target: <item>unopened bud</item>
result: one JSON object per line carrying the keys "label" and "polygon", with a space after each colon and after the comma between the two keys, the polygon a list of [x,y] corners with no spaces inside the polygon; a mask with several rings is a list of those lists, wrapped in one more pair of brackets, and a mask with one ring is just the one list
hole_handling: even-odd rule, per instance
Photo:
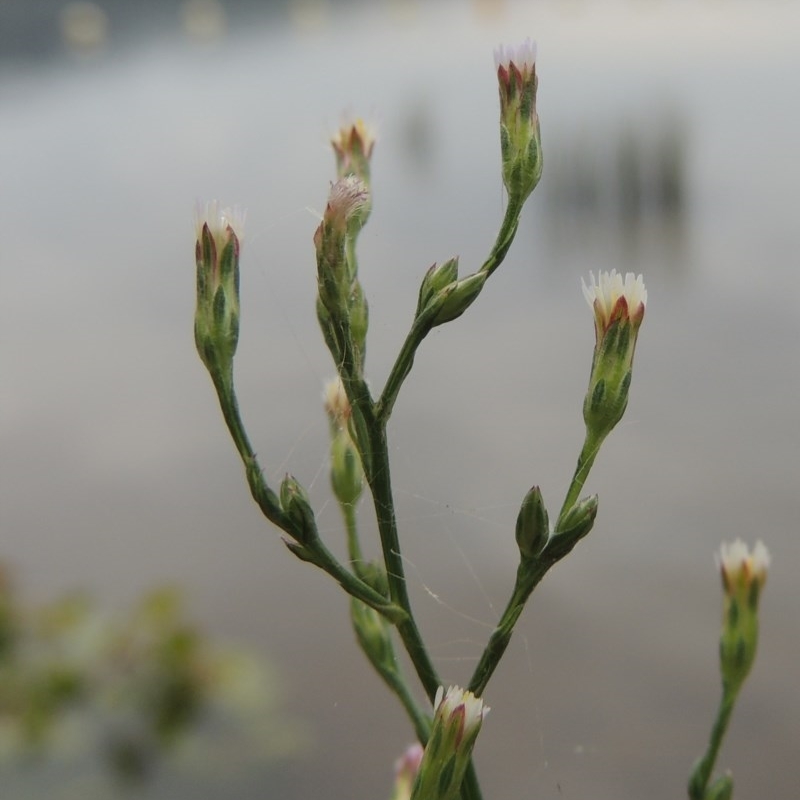
{"label": "unopened bud", "polygon": [[366,344],[369,317],[368,312],[368,304],[359,280],[357,278],[353,280],[347,306],[348,312],[349,326],[352,342],[362,366],[365,358]]}
{"label": "unopened bud", "polygon": [[455,282],[458,276],[458,258],[454,257],[440,265],[435,263],[429,268],[424,277],[420,287],[416,316],[422,312],[438,294],[451,284]]}
{"label": "unopened bud", "polygon": [[597,514],[598,504],[598,495],[592,495],[579,501],[563,514],[547,544],[546,554],[556,559],[560,559],[572,550],[575,545],[591,531]]}
{"label": "unopened bud", "polygon": [[388,675],[396,672],[396,661],[392,642],[390,624],[383,616],[360,600],[351,597],[351,619],[358,643],[362,650],[378,673],[382,675]]}
{"label": "unopened bud", "polygon": [[350,436],[349,431],[345,428],[340,430],[333,436],[331,444],[331,483],[335,496],[341,505],[353,505],[358,501],[363,489],[363,471],[359,454],[355,445]]}
{"label": "unopened bud", "polygon": [[458,281],[447,287],[434,299],[433,303],[440,303],[440,307],[434,318],[433,327],[453,320],[462,315],[474,301],[480,293],[488,277],[488,272],[477,272]]}
{"label": "unopened bud", "polygon": [[395,782],[390,800],[411,800],[412,788],[418,772],[424,751],[421,743],[417,742],[408,747],[404,754],[395,763]]}
{"label": "unopened bud", "polygon": [[198,354],[211,373],[230,370],[238,342],[239,324],[239,258],[245,215],[239,208],[223,209],[214,201],[206,204],[198,203],[195,214],[196,240],[196,285],[195,340]]}
{"label": "unopened bud", "polygon": [[703,800],[731,800],[733,793],[733,780],[731,774],[726,774],[716,779],[707,790]]}
{"label": "unopened bud", "polygon": [[318,538],[317,529],[313,511],[306,491],[292,476],[287,474],[280,487],[280,494],[281,506],[291,526],[291,530],[286,530],[302,545],[308,545]]}
{"label": "unopened bud", "polygon": [[341,178],[354,175],[369,185],[370,177],[370,162],[376,139],[373,129],[360,118],[353,121],[344,122],[331,140],[337,163],[337,176]]}
{"label": "unopened bud", "polygon": [[516,525],[516,539],[522,559],[531,559],[537,557],[546,544],[549,537],[549,523],[548,516],[539,487],[535,485],[526,495],[521,506]]}

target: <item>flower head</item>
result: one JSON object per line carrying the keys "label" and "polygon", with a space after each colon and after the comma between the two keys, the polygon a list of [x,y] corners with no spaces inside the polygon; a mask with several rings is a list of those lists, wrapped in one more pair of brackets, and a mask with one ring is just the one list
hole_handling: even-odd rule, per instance
{"label": "flower head", "polygon": [[628,319],[637,330],[642,322],[647,301],[647,292],[641,275],[636,276],[629,272],[624,277],[613,269],[609,272],[600,272],[596,281],[593,273],[590,273],[592,283],[588,286],[582,278],[582,287],[585,298],[595,313],[596,336],[599,341],[612,322],[623,319]]}
{"label": "flower head", "polygon": [[763,542],[758,539],[751,553],[745,543],[741,539],[737,539],[732,543],[723,543],[717,556],[717,562],[720,569],[724,591],[728,594],[734,594],[743,590],[749,594],[755,586],[758,591],[765,584],[770,560],[769,552]]}
{"label": "flower head", "polygon": [[417,742],[408,747],[401,757],[397,759],[394,766],[395,770],[395,782],[391,800],[410,800],[413,786],[421,763],[424,751],[422,745]]}
{"label": "flower head", "polygon": [[509,84],[514,76],[513,80],[521,82],[528,79],[535,74],[535,64],[537,52],[537,45],[528,37],[522,44],[516,47],[499,45],[494,52],[494,62],[501,82]]}
{"label": "flower head", "polygon": [[647,294],[642,277],[628,272],[625,277],[614,270],[600,273],[597,281],[591,273],[591,286],[582,281],[583,293],[593,311],[596,338],[589,387],[584,403],[584,420],[593,437],[600,441],[610,432],[624,414],[627,403],[638,331],[644,316]]}
{"label": "flower head", "polygon": [[454,800],[458,797],[461,784],[470,759],[472,750],[484,717],[489,711],[483,700],[472,693],[457,686],[450,686],[446,692],[442,686],[437,691],[434,702],[434,715],[430,737],[426,746],[412,797],[417,800],[434,797],[438,800]]}
{"label": "flower head", "polygon": [[723,682],[727,690],[735,693],[748,675],[756,654],[758,635],[758,604],[761,590],[765,583],[770,560],[768,550],[761,541],[757,542],[751,553],[745,543],[738,539],[731,544],[723,543],[716,559],[721,573],[724,597],[723,627],[720,642],[720,662]]}
{"label": "flower head", "polygon": [[351,119],[347,118],[332,138],[331,142],[336,158],[338,176],[356,175],[366,182],[369,182],[370,166],[370,161],[376,140],[376,135],[373,127],[360,118]]}
{"label": "flower head", "polygon": [[501,112],[501,150],[503,166],[503,180],[510,197],[521,204],[535,188],[541,176],[543,164],[539,120],[536,107],[538,80],[536,72],[536,45],[529,38],[519,47],[499,47],[495,50],[494,58],[498,81]]}
{"label": "flower head", "polygon": [[243,237],[246,218],[246,211],[239,206],[227,207],[223,208],[217,200],[205,202],[198,200],[195,207],[194,220],[197,241],[201,240],[204,228],[208,226],[211,236],[218,242],[224,240],[231,232],[240,243]]}
{"label": "flower head", "polygon": [[445,693],[444,687],[440,686],[434,699],[434,726],[437,721],[446,726],[455,726],[455,747],[459,748],[468,739],[474,739],[482,723],[483,718],[490,710],[480,697],[476,697],[471,691],[464,690],[457,686],[450,686]]}

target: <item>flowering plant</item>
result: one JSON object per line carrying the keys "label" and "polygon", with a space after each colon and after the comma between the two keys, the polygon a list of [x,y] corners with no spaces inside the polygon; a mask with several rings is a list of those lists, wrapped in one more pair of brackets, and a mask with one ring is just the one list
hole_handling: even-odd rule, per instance
{"label": "flowering plant", "polygon": [[[317,265],[317,319],[338,374],[324,393],[331,437],[330,483],[342,513],[347,536],[348,562],[344,565],[325,547],[306,490],[289,474],[276,491],[266,483],[242,422],[233,385],[232,363],[238,334],[238,279],[243,215],[209,204],[197,224],[197,314],[195,328],[198,351],[211,376],[228,429],[240,455],[253,498],[268,520],[287,534],[286,545],[293,554],[330,574],[351,597],[351,620],[359,644],[369,662],[402,704],[425,751],[410,751],[398,767],[394,800],[478,800],[482,795],[470,756],[487,710],[481,698],[508,645],[528,599],[548,571],[591,531],[598,511],[597,495],[580,496],[603,441],[623,416],[628,402],[637,336],[645,314],[647,294],[642,276],[603,272],[582,287],[594,315],[595,341],[588,389],[583,406],[586,437],[558,515],[552,523],[539,487],[533,486],[522,500],[515,531],[520,560],[509,599],[465,688],[445,687],[419,631],[408,592],[391,480],[387,426],[397,398],[423,340],[434,327],[456,320],[473,304],[512,246],[524,204],[542,177],[542,147],[537,104],[536,46],[528,39],[520,48],[499,48],[494,57],[499,91],[502,176],[507,193],[507,207],[489,255],[476,271],[460,275],[457,257],[432,266],[423,276],[411,327],[380,393],[374,395],[365,375],[369,306],[360,282],[356,244],[371,211],[370,161],[375,147],[374,135],[361,120],[344,126],[332,140],[338,172],[313,239]],[[749,654],[734,668],[722,657],[729,697],[734,696],[750,666],[755,646],[752,622],[731,629],[722,636],[736,654],[742,640]],[[362,555],[356,505],[366,489],[372,497],[382,553],[381,563],[368,562]],[[708,786],[716,750],[695,771],[690,792],[692,800],[718,798]],[[395,648],[399,643],[405,650],[433,711],[417,701],[399,664]],[[750,563],[737,546],[722,555],[726,586],[737,587],[736,608],[743,604],[745,578],[733,577],[732,557]],[[754,555],[750,574],[763,574],[767,559]]]}

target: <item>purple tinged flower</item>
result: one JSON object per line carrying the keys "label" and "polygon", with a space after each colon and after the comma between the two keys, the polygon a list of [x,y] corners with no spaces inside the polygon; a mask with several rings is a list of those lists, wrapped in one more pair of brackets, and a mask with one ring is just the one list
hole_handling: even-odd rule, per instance
{"label": "purple tinged flower", "polygon": [[521,205],[537,185],[542,173],[543,163],[539,120],[536,105],[538,82],[536,71],[536,46],[529,38],[519,47],[499,47],[495,50],[494,58],[499,87],[501,148],[503,179],[510,198]]}
{"label": "purple tinged flower", "polygon": [[537,51],[536,43],[528,37],[522,44],[516,47],[499,45],[494,52],[494,60],[498,75],[502,83],[509,83],[512,75],[518,75],[520,81],[529,79],[535,72],[535,66]]}
{"label": "purple tinged flower", "polygon": [[455,748],[459,749],[465,740],[472,742],[481,726],[484,717],[490,710],[484,703],[482,698],[477,697],[470,691],[464,690],[457,686],[450,686],[445,693],[444,687],[440,686],[434,699],[434,725],[439,721],[442,725],[453,729],[455,736],[454,740]]}
{"label": "purple tinged flower", "polygon": [[451,686],[446,690],[441,686],[437,691],[434,701],[434,714],[430,734],[420,766],[412,795],[412,800],[427,800],[432,797],[438,800],[457,800],[464,775],[468,767],[472,751],[484,717],[490,711],[481,698],[457,686]]}
{"label": "purple tinged flower", "polygon": [[204,228],[207,226],[211,235],[217,243],[223,245],[231,233],[241,242],[244,234],[244,227],[246,219],[246,211],[239,206],[227,207],[222,207],[218,201],[214,200],[205,202],[198,200],[195,207],[194,220],[197,240],[201,241]]}
{"label": "purple tinged flower", "polygon": [[199,355],[213,375],[229,374],[238,341],[239,317],[239,261],[241,241],[244,232],[245,212],[238,207],[221,207],[217,200],[205,203],[197,201],[194,218],[196,238],[195,250],[197,302],[195,316],[195,340]]}
{"label": "purple tinged flower", "polygon": [[395,761],[395,781],[391,800],[410,800],[415,780],[423,757],[424,749],[420,743],[416,742],[408,747],[401,757]]}

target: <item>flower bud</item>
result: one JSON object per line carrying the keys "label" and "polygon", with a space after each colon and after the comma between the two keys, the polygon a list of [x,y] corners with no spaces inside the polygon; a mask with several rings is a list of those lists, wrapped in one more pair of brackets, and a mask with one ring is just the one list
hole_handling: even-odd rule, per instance
{"label": "flower bud", "polygon": [[731,774],[726,774],[716,779],[707,790],[703,800],[731,800],[733,793],[733,780]]}
{"label": "flower bud", "polygon": [[602,440],[621,419],[627,406],[634,354],[639,328],[643,320],[647,298],[647,293],[642,277],[627,272],[625,279],[614,270],[610,272],[601,272],[597,283],[593,274],[591,287],[582,282],[584,295],[594,313],[596,340],[592,363],[589,388],[583,406],[584,419],[587,427],[596,438]]}
{"label": "flower bud", "polygon": [[342,178],[353,175],[361,179],[365,184],[369,185],[370,179],[370,162],[376,139],[374,130],[359,118],[352,121],[345,121],[333,137],[331,141],[336,158],[337,168],[337,177]]}
{"label": "flower bud", "polygon": [[388,584],[388,578],[385,567],[377,561],[368,561],[361,564],[359,572],[359,577],[376,592],[388,599],[390,598],[390,592]]}
{"label": "flower bud", "polygon": [[521,506],[516,525],[516,540],[523,560],[535,558],[542,550],[546,544],[549,536],[549,523],[548,516],[539,487],[535,486],[531,488],[525,497]]}
{"label": "flower bud", "polygon": [[440,265],[434,263],[428,270],[421,283],[417,308],[415,316],[419,316],[432,300],[449,285],[455,282],[458,276],[458,257],[449,260]]}
{"label": "flower bud", "polygon": [[216,201],[204,204],[198,202],[195,213],[196,241],[196,286],[195,341],[200,358],[211,372],[230,371],[238,342],[239,322],[239,257],[245,217],[244,212],[237,208],[221,209]]}
{"label": "flower bud", "polygon": [[359,360],[362,366],[365,360],[366,340],[369,316],[368,311],[368,304],[359,280],[355,278],[351,284],[351,289],[347,304],[347,309],[351,339]]}
{"label": "flower bud", "polygon": [[357,266],[355,254],[355,238],[368,213],[369,193],[367,185],[356,176],[350,175],[333,183],[323,219],[314,236],[314,242],[317,254],[318,282],[317,315],[326,343],[335,361],[339,363],[347,349],[351,348],[354,355],[354,366],[358,374],[362,372],[365,355],[368,320],[368,305],[357,276]]}
{"label": "flower bud", "polygon": [[757,542],[751,554],[743,542],[738,539],[731,544],[723,543],[717,559],[721,575],[724,594],[723,626],[720,643],[720,658],[723,683],[727,689],[735,693],[747,677],[754,661],[758,639],[758,604],[761,590],[765,583],[770,559],[768,551],[761,541]]}
{"label": "flower bud", "polygon": [[488,272],[477,272],[451,284],[436,296],[432,302],[434,304],[440,304],[437,312],[434,317],[432,325],[437,326],[453,320],[462,315],[478,296],[488,278]]}
{"label": "flower bud", "polygon": [[359,454],[355,445],[347,429],[343,429],[334,435],[331,444],[331,483],[333,491],[340,504],[345,505],[355,505],[361,495],[363,488],[363,471]]}
{"label": "flower bud", "polygon": [[547,544],[545,552],[547,556],[557,560],[562,558],[572,550],[576,544],[590,532],[594,524],[598,508],[598,495],[592,495],[579,501],[563,514]]}
{"label": "flower bud", "polygon": [[482,699],[456,686],[451,686],[445,694],[443,686],[437,692],[434,704],[435,711],[430,735],[422,760],[412,795],[412,800],[456,800],[459,796],[460,787],[470,760],[472,750],[484,717],[489,710],[484,704]]}
{"label": "flower bud", "polygon": [[539,120],[536,108],[536,97],[538,82],[535,63],[536,57],[536,45],[528,38],[519,48],[496,48],[494,56],[499,86],[501,147],[503,179],[510,198],[520,204],[524,202],[539,182],[542,172],[542,152]]}
{"label": "flower bud", "polygon": [[351,597],[351,619],[358,643],[362,650],[378,673],[383,676],[395,674],[397,667],[391,636],[390,624],[383,616],[360,600]]}
{"label": "flower bud", "polygon": [[412,788],[418,772],[424,751],[422,745],[417,742],[408,747],[404,754],[395,762],[395,782],[390,800],[411,800]]}
{"label": "flower bud", "polygon": [[308,545],[318,538],[317,529],[313,511],[306,491],[292,476],[287,474],[280,487],[280,499],[282,508],[292,529],[287,531],[302,545]]}

